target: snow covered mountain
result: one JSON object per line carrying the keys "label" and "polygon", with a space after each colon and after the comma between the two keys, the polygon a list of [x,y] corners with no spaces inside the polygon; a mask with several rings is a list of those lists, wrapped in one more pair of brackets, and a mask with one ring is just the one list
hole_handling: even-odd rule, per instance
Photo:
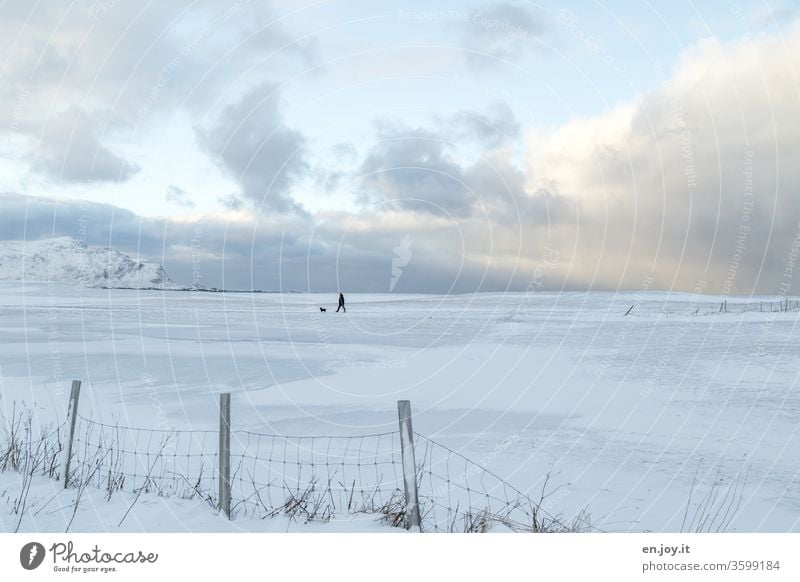
{"label": "snow covered mountain", "polygon": [[179,287],[169,279],[162,265],[138,261],[119,251],[108,248],[91,247],[71,237],[58,237],[34,241],[0,241],[0,280],[50,281],[79,284],[91,287],[132,288],[159,288],[174,289]]}

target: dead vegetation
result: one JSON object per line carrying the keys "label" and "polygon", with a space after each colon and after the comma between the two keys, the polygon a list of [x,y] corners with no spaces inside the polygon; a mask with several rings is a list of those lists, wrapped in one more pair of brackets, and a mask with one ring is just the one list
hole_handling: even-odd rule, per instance
{"label": "dead vegetation", "polygon": [[743,476],[741,468],[733,478],[727,479],[722,475],[722,463],[718,464],[711,483],[705,495],[699,498],[695,495],[698,482],[698,476],[702,462],[701,460],[695,472],[681,527],[681,532],[694,533],[717,533],[729,531],[733,520],[742,504],[744,489],[747,481],[748,471]]}
{"label": "dead vegetation", "polygon": [[30,507],[29,500],[30,488],[35,477],[57,478],[58,474],[61,445],[58,427],[51,425],[42,426],[36,430],[33,413],[30,409],[18,409],[13,403],[10,419],[0,415],[0,472],[13,471],[20,475],[19,495],[11,501],[11,514],[17,516],[15,532],[19,530],[23,518]]}
{"label": "dead vegetation", "polygon": [[[102,490],[106,502],[119,492],[133,493],[133,496],[118,525],[123,523],[143,494],[202,500],[207,506],[216,510],[218,504],[215,468],[203,461],[191,476],[178,468],[169,433],[156,442],[158,449],[147,454],[148,463],[137,475],[131,464],[132,452],[127,444],[123,427],[106,425],[104,430],[95,433],[92,424],[86,424],[76,438],[68,485],[70,504],[57,510],[66,512],[66,532],[71,529],[87,492],[92,489]],[[391,527],[405,527],[407,514],[404,493],[399,489],[376,482],[367,487],[353,479],[344,483],[333,471],[323,478],[313,475],[303,483],[287,483],[284,479],[261,484],[245,471],[241,463],[235,469],[232,480],[239,483],[239,498],[234,500],[232,511],[235,516],[267,519],[282,517],[298,523],[325,523],[342,514],[370,516]],[[32,506],[29,496],[34,477],[61,480],[62,426],[37,426],[32,411],[14,407],[9,418],[0,418],[0,472],[10,471],[20,474],[20,486],[16,495],[7,495],[12,514],[17,516],[16,530]],[[548,496],[546,479],[541,498],[535,503],[523,495],[499,509],[488,507],[467,507],[443,508],[450,516],[444,526],[428,520],[439,498],[421,496],[420,509],[424,531],[440,531],[478,533],[494,531],[536,532],[538,533],[591,531],[588,516],[583,513],[568,522],[542,511],[542,504]],[[60,495],[58,490],[46,503],[36,500],[36,515]],[[715,514],[712,520],[696,520],[705,527],[719,520]]]}

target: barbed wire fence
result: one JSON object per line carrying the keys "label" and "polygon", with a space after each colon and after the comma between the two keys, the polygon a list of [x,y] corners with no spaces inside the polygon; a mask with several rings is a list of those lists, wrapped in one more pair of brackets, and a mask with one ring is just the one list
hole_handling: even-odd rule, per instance
{"label": "barbed wire fence", "polygon": [[117,490],[201,500],[231,517],[271,518],[283,515],[302,522],[327,521],[347,513],[351,518],[380,519],[391,525],[429,532],[485,532],[499,529],[530,532],[591,530],[589,523],[580,519],[566,523],[544,510],[541,504],[481,465],[430,438],[410,430],[410,403],[401,400],[409,415],[406,433],[401,412],[399,430],[353,436],[268,434],[244,430],[229,430],[229,440],[220,438],[231,418],[221,418],[219,430],[161,430],[104,423],[77,413],[78,390],[74,406],[74,437],[66,439],[63,480],[65,487],[96,487],[105,491],[109,499]]}
{"label": "barbed wire fence", "polygon": [[528,532],[574,532],[595,530],[585,515],[579,514],[567,522],[545,510],[542,505],[546,493],[542,491],[542,499],[535,500],[494,473],[460,453],[421,434],[415,433],[417,449],[422,454],[417,469],[418,474],[423,527],[424,531],[443,532],[485,532],[501,527],[506,530]]}
{"label": "barbed wire fence", "polygon": [[750,300],[738,298],[734,300],[722,299],[717,303],[710,301],[692,301],[688,308],[685,302],[667,300],[660,304],[654,301],[643,303],[633,303],[626,309],[623,303],[622,309],[625,316],[645,315],[650,316],[675,316],[679,317],[698,316],[714,316],[732,314],[758,313],[762,314],[771,313],[787,313],[800,311],[800,298],[786,297],[780,297],[774,300],[768,299]]}
{"label": "barbed wire fence", "polygon": [[187,498],[198,496],[205,497],[215,486],[218,455],[215,445],[218,436],[215,431],[201,430],[173,431],[130,427],[99,422],[78,414],[67,486],[86,484],[105,490],[109,496],[118,491],[124,490]]}

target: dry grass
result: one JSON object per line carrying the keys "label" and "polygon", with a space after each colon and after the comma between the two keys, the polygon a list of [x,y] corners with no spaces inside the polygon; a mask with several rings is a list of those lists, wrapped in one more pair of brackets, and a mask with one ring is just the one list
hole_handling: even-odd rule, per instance
{"label": "dry grass", "polygon": [[21,477],[19,493],[17,497],[11,500],[11,513],[17,516],[15,532],[19,530],[23,518],[29,508],[28,500],[33,479],[38,476],[57,478],[58,474],[61,445],[58,427],[51,425],[39,427],[34,423],[33,412],[29,409],[18,410],[14,402],[10,418],[0,415],[0,472],[11,471],[17,472]]}
{"label": "dry grass", "polygon": [[[169,445],[169,436],[159,443],[158,452],[152,456],[145,476],[131,476],[121,429],[114,427],[97,435],[88,425],[76,441],[82,443],[74,449],[68,486],[72,493],[67,531],[71,528],[85,493],[92,488],[103,490],[107,502],[119,491],[130,491],[136,495],[119,524],[122,524],[143,493],[203,500],[210,508],[217,509],[218,501],[215,489],[214,467],[201,463],[198,475],[187,475],[174,471],[174,466],[160,462]],[[335,473],[324,480],[312,476],[304,485],[281,483],[259,484],[249,475],[249,483],[239,477],[240,489],[232,507],[232,515],[265,519],[283,516],[300,523],[327,522],[338,514],[369,515],[392,527],[404,527],[407,515],[403,491],[375,483],[364,489],[354,480],[345,484],[337,480]],[[28,499],[33,478],[39,476],[60,480],[62,445],[60,427],[52,426],[37,427],[31,410],[14,406],[8,418],[0,417],[0,471],[19,472],[21,485],[17,494],[7,495],[12,514],[17,516],[17,531],[30,505]],[[450,532],[484,533],[498,530],[543,533],[588,531],[592,529],[587,515],[583,513],[565,523],[564,518],[551,516],[542,510],[543,500],[553,492],[546,493],[549,473],[541,497],[536,503],[523,496],[507,503],[501,510],[471,507],[446,509],[451,521],[437,527]],[[737,487],[732,496],[713,491],[688,524],[706,531],[727,519],[733,508]],[[420,498],[423,531],[435,503],[433,499]],[[232,483],[236,481],[243,468],[241,464],[235,468]],[[278,498],[273,502],[269,492],[280,490]],[[37,510],[42,511],[59,493]]]}

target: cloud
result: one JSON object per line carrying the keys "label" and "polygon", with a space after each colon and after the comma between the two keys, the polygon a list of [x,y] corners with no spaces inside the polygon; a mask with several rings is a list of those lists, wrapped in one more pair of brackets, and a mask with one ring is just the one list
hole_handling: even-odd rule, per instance
{"label": "cloud", "polygon": [[290,197],[290,188],[299,179],[305,176],[310,168],[306,160],[306,138],[298,131],[287,127],[280,112],[280,93],[277,85],[263,84],[249,90],[239,101],[225,108],[211,129],[198,129],[199,142],[241,186],[243,197],[277,211],[296,211],[300,209]]}
{"label": "cloud", "polygon": [[352,178],[354,164],[359,162],[355,146],[348,142],[340,142],[327,149],[326,155],[318,156],[313,171],[314,184],[318,189],[327,194],[337,191],[343,184],[345,179]]}
{"label": "cloud", "polygon": [[146,6],[131,2],[31,3],[24,0],[9,0],[3,4],[0,26],[0,59],[4,64],[0,98],[5,105],[0,111],[0,135],[14,139],[6,155],[13,157],[21,168],[28,165],[38,151],[41,155],[32,169],[71,182],[122,181],[134,176],[137,166],[113,147],[117,136],[146,133],[147,126],[182,110],[196,115],[205,112],[217,99],[220,87],[229,88],[237,82],[247,86],[262,81],[263,64],[268,66],[273,79],[296,71],[298,62],[305,65],[319,60],[315,38],[297,40],[284,29],[268,2],[238,2],[224,7],[209,0],[189,2],[150,3]]}
{"label": "cloud", "polygon": [[464,217],[471,213],[475,195],[470,192],[464,181],[463,169],[448,153],[448,145],[445,138],[429,130],[382,122],[379,126],[378,142],[363,161],[360,170],[364,192],[363,196],[366,201],[377,203],[387,202],[395,206],[427,213]]}
{"label": "cloud", "polygon": [[740,8],[736,7],[731,10],[737,10],[733,13],[738,16],[742,22],[748,22],[756,27],[767,27],[776,25],[789,24],[793,23],[797,19],[800,14],[800,8],[794,3],[778,2],[765,3],[765,4],[757,8],[750,14],[749,18],[745,17]]}
{"label": "cloud", "polygon": [[358,171],[359,178],[349,180],[362,185],[362,201],[371,204],[461,220],[475,216],[502,226],[523,219],[532,223],[573,220],[575,210],[559,194],[542,187],[531,189],[525,169],[515,162],[515,140],[520,134],[521,126],[508,106],[501,103],[494,103],[485,112],[461,111],[447,118],[441,118],[429,128],[410,127],[401,123],[384,121],[378,122],[378,141],[368,151]]}
{"label": "cloud", "polygon": [[536,229],[576,224],[577,214],[577,206],[573,200],[560,194],[557,190],[542,185],[534,189],[529,173],[513,163],[510,149],[499,149],[484,153],[483,157],[466,169],[464,178],[471,190],[477,194],[478,210],[476,214],[489,221],[497,230],[518,225],[530,232]]}
{"label": "cloud", "polygon": [[80,109],[73,107],[49,119],[45,124],[41,141],[41,145],[31,151],[32,155],[38,155],[38,163],[33,167],[40,168],[57,180],[63,180],[69,182],[123,182],[139,171],[139,166],[115,154],[101,143],[99,124]]}
{"label": "cloud", "polygon": [[800,49],[800,24],[784,34],[723,43],[713,39],[703,40],[683,54],[673,73],[658,89],[601,116],[576,120],[546,136],[531,137],[530,173],[576,202],[581,217],[577,226],[553,232],[563,253],[572,278],[584,286],[637,288],[652,274],[658,287],[691,290],[703,283],[709,291],[779,293],[800,223],[800,168],[790,160],[800,159],[800,141],[793,120],[800,119],[796,55]]}
{"label": "cloud", "polygon": [[800,23],[784,34],[746,38],[729,44],[708,38],[684,52],[671,75],[663,74],[663,85],[599,116],[576,119],[550,132],[529,134],[527,164],[517,165],[513,140],[503,137],[516,131],[513,116],[463,111],[428,128],[383,123],[377,144],[368,151],[361,169],[371,207],[433,219],[438,226],[455,225],[451,241],[410,227],[417,253],[453,253],[442,268],[449,272],[460,255],[477,267],[486,266],[494,279],[524,287],[546,248],[559,254],[558,264],[548,264],[548,283],[554,287],[616,289],[655,288],[723,292],[798,293],[792,265],[800,239],[800,168],[790,160],[800,159],[800,142],[792,120],[800,118],[799,71],[793,56],[800,51]]}
{"label": "cloud", "polygon": [[517,60],[531,48],[536,46],[537,40],[547,29],[542,16],[529,7],[506,3],[494,3],[476,9],[461,24],[462,45],[466,50],[466,58],[470,64],[483,67],[496,65],[496,59]]}
{"label": "cloud", "polygon": [[[91,244],[108,244],[164,263],[176,281],[191,281],[193,240],[200,240],[204,283],[235,288],[389,291],[396,248],[410,238],[414,246],[396,290],[430,292],[523,289],[545,269],[548,288],[638,289],[652,278],[649,288],[734,292],[797,293],[793,261],[800,244],[800,140],[794,120],[800,119],[799,76],[795,55],[800,54],[800,23],[776,34],[754,36],[727,43],[707,38],[684,52],[671,74],[662,71],[662,85],[600,115],[576,119],[551,131],[524,134],[513,114],[500,104],[483,111],[463,111],[423,126],[384,121],[378,125],[376,143],[340,148],[348,185],[361,183],[364,205],[356,212],[304,212],[291,199],[292,188],[310,172],[309,140],[285,123],[276,84],[256,84],[197,131],[201,144],[242,187],[225,199],[225,212],[154,221],[111,206],[13,196],[0,197],[0,238],[17,238],[83,234]],[[62,143],[77,119],[87,152],[105,147],[110,160],[101,174],[112,175],[123,155],[105,143],[105,137],[120,129],[98,110],[71,109],[53,143]],[[57,150],[42,148],[43,160],[58,163]],[[19,118],[18,132],[30,133],[24,115]],[[87,162],[81,175],[99,171]],[[527,152],[519,151],[522,132]]]}
{"label": "cloud", "polygon": [[486,113],[471,111],[462,111],[456,114],[451,122],[453,125],[452,130],[456,138],[469,138],[477,140],[483,147],[494,148],[504,144],[518,137],[521,132],[521,126],[510,107],[502,102],[497,102],[490,105]]}
{"label": "cloud", "polygon": [[356,150],[354,144],[347,142],[341,142],[336,144],[335,144],[330,148],[333,156],[340,161],[349,161],[356,157]]}
{"label": "cloud", "polygon": [[174,185],[170,185],[165,196],[165,200],[190,209],[195,208],[195,204],[188,192],[179,187]]}
{"label": "cloud", "polygon": [[[136,242],[139,238],[139,230],[144,220],[132,212],[109,204],[100,204],[77,200],[60,200],[7,193],[0,195],[0,240],[33,240],[58,236],[71,236],[93,245],[119,245],[129,251],[137,248]],[[146,246],[143,252],[152,253],[161,249],[160,245]]]}
{"label": "cloud", "polygon": [[[487,248],[486,232],[464,233],[462,225],[445,219],[435,219],[421,223],[411,213],[368,211],[362,214],[328,213],[314,219],[305,215],[260,214],[244,209],[212,215],[197,214],[175,219],[151,219],[108,205],[76,200],[63,201],[11,194],[0,195],[0,240],[34,240],[56,236],[72,236],[92,245],[109,246],[141,258],[163,264],[173,281],[188,285],[198,273],[205,285],[233,289],[254,289],[334,292],[341,288],[351,292],[389,292],[392,279],[392,261],[396,256],[395,249],[410,232],[414,233],[414,255],[406,267],[396,291],[444,292],[449,290],[465,292],[504,285],[505,272],[490,270],[485,262],[472,260],[468,255]],[[466,246],[453,245],[464,234]]]}
{"label": "cloud", "polygon": [[228,210],[234,210],[238,211],[243,209],[245,205],[241,198],[235,194],[230,194],[218,198],[218,202],[222,205],[222,207]]}

